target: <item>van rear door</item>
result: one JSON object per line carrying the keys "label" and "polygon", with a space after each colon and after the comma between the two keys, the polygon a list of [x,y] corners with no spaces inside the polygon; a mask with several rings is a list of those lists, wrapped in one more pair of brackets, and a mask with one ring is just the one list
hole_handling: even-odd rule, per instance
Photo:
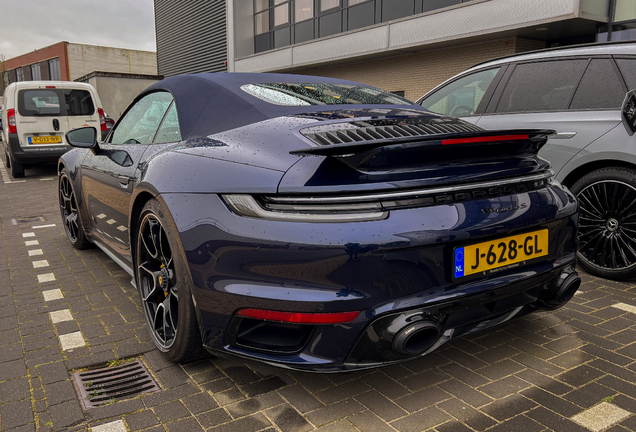
{"label": "van rear door", "polygon": [[43,147],[58,146],[66,144],[64,134],[68,129],[64,99],[64,91],[56,85],[22,85],[17,91],[17,108],[16,123],[20,146],[25,147]]}
{"label": "van rear door", "polygon": [[93,93],[89,90],[88,86],[78,86],[77,83],[67,82],[63,83],[68,125],[66,131],[87,126],[95,127],[100,132],[100,123],[97,102],[93,96]]}

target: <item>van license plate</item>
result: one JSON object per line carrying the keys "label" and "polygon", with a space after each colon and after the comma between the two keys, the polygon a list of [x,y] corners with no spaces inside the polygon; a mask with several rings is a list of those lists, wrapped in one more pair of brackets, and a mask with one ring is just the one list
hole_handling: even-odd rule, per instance
{"label": "van license plate", "polygon": [[28,143],[31,144],[51,144],[59,143],[63,142],[61,136],[29,136],[28,139]]}
{"label": "van license plate", "polygon": [[548,230],[544,229],[523,234],[517,235],[457,248],[454,249],[454,266],[453,273],[454,279],[480,273],[488,274],[493,272],[492,270],[513,265],[548,255]]}

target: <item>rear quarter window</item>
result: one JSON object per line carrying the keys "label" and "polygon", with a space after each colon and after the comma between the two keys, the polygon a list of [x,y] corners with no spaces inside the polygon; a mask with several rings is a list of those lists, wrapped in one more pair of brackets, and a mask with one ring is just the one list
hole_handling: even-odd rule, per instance
{"label": "rear quarter window", "polygon": [[636,89],[636,59],[616,59],[616,61],[628,87],[628,90],[632,90]]}
{"label": "rear quarter window", "polygon": [[569,60],[549,61],[521,64],[516,66],[506,85],[496,109],[496,113],[527,112],[558,111],[567,110],[575,90],[583,74],[588,63],[587,59]]}
{"label": "rear quarter window", "polygon": [[95,106],[90,92],[86,90],[76,89],[25,89],[18,91],[18,111],[20,115],[25,117],[36,116],[89,116],[95,114]]}
{"label": "rear quarter window", "polygon": [[626,93],[626,91],[610,59],[593,59],[588,67],[578,88],[570,106],[570,110],[597,109],[616,109],[620,108]]}

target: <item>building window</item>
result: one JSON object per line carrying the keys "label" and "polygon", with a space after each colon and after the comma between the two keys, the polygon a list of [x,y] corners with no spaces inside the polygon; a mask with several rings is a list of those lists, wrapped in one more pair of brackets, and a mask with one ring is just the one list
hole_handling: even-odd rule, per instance
{"label": "building window", "polygon": [[32,80],[37,81],[41,80],[41,76],[40,65],[38,64],[34,64],[30,66],[31,70],[31,76]]}
{"label": "building window", "polygon": [[295,0],[295,10],[294,19],[296,23],[304,21],[313,18],[314,14],[314,4],[313,0]]}
{"label": "building window", "polygon": [[320,8],[321,12],[329,10],[340,6],[340,0],[320,0]]}
{"label": "building window", "polygon": [[258,35],[265,33],[269,31],[269,10],[266,10],[256,15],[255,16],[255,34]]}
{"label": "building window", "polygon": [[4,72],[4,84],[5,88],[9,83],[10,85],[10,76],[9,72]]}
{"label": "building window", "polygon": [[16,79],[18,82],[23,81],[24,81],[24,72],[22,68],[17,68],[16,71]]}
{"label": "building window", "polygon": [[60,66],[59,59],[60,58],[56,58],[56,59],[49,60],[49,72],[50,80],[61,80]]}
{"label": "building window", "polygon": [[[279,5],[274,8],[274,26],[276,27],[290,23],[289,22],[289,1]],[[276,3],[282,3],[277,0]]]}

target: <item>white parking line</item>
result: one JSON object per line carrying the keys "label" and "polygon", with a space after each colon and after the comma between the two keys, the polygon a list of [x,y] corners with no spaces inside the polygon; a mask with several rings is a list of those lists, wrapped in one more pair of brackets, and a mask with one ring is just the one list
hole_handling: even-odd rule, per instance
{"label": "white parking line", "polygon": [[40,181],[48,181],[55,180],[55,178],[41,178]]}
{"label": "white parking line", "polygon": [[55,289],[51,290],[43,291],[42,293],[45,301],[50,301],[64,298],[63,294],[60,289]]}
{"label": "white parking line", "polygon": [[45,228],[54,227],[57,225],[55,224],[47,224],[49,225],[32,226],[32,229],[36,229]]}
{"label": "white parking line", "polygon": [[39,241],[37,240],[31,240],[29,241],[25,241],[25,246],[31,246],[38,245],[39,243]]}
{"label": "white parking line", "polygon": [[28,251],[28,255],[29,257],[34,256],[43,255],[43,253],[42,249],[36,249],[34,250],[30,250]]}
{"label": "white parking line", "polygon": [[3,179],[3,182],[6,183],[11,183],[11,179],[8,174],[5,168],[4,164],[0,163],[0,173]]}
{"label": "white parking line", "polygon": [[50,312],[51,321],[55,324],[61,322],[70,321],[74,320],[69,309],[64,309],[62,310]]}
{"label": "white parking line", "polygon": [[46,282],[55,281],[56,279],[54,273],[49,273],[45,274],[37,275],[38,281],[40,284]]}
{"label": "white parking line", "polygon": [[63,335],[59,335],[59,339],[63,350],[64,351],[71,349],[82,347],[86,344],[81,332],[75,332]]}
{"label": "white parking line", "polygon": [[621,310],[635,314],[636,314],[636,306],[628,305],[630,304],[621,303],[617,303],[612,306]]}
{"label": "white parking line", "polygon": [[118,420],[111,422],[102,424],[91,428],[92,432],[128,432],[124,424],[123,420]]}
{"label": "white parking line", "polygon": [[27,232],[29,233],[24,233],[22,234],[23,238],[31,237],[35,237],[35,233],[33,232]]}
{"label": "white parking line", "polygon": [[49,266],[49,264],[47,260],[41,260],[39,261],[33,261],[32,264],[34,268],[38,268],[47,267]]}

